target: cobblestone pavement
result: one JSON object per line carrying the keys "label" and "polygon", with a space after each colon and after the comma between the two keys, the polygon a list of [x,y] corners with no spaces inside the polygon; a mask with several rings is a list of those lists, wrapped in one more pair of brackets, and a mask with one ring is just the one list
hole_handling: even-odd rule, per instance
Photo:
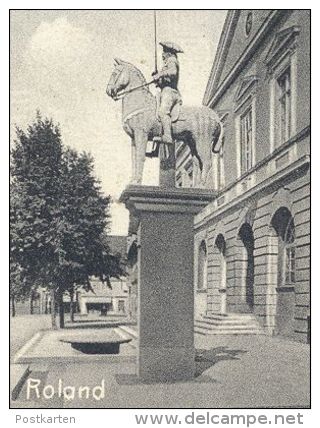
{"label": "cobblestone pavement", "polygon": [[[44,407],[60,407],[145,408],[232,408],[291,407],[296,408],[309,406],[309,345],[266,336],[224,336],[206,337],[196,335],[195,340],[197,350],[196,365],[196,376],[194,381],[162,384],[143,384],[136,377],[136,367],[134,363],[125,361],[115,362],[108,364],[102,361],[59,364],[59,361],[53,362],[40,372],[34,367],[33,377],[39,376],[44,385],[54,385],[57,391],[59,378],[64,385],[93,387],[105,381],[105,397],[97,402],[94,398],[77,398],[68,401],[56,395],[51,399],[43,399],[32,402],[31,406]],[[14,406],[21,407],[28,406],[25,386]]]}

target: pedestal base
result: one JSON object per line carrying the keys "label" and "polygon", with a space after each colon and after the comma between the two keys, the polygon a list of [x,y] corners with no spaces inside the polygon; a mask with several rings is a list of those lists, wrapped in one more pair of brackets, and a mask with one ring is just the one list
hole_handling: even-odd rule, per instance
{"label": "pedestal base", "polygon": [[155,347],[154,346],[150,347],[143,346],[139,347],[138,374],[139,378],[148,382],[173,382],[193,379],[195,372],[195,355],[193,343],[188,346],[179,346],[167,347],[163,346]]}

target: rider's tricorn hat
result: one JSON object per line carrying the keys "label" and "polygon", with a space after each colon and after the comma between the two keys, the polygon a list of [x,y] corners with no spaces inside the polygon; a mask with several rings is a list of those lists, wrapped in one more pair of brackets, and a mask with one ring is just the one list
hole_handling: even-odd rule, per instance
{"label": "rider's tricorn hat", "polygon": [[172,52],[177,54],[178,53],[183,53],[183,51],[176,43],[170,42],[160,42],[159,44],[162,46],[164,51]]}

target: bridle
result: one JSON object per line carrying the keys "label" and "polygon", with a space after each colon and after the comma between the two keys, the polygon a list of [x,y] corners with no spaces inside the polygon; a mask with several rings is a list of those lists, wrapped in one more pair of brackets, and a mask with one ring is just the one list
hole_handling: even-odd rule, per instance
{"label": "bridle", "polygon": [[118,82],[119,79],[123,70],[123,66],[120,68],[118,65],[113,72],[111,77],[113,77],[116,73],[117,72],[118,72],[116,76],[115,78],[114,76],[114,81],[113,86],[115,87],[117,82]]}
{"label": "bridle", "polygon": [[[116,94],[113,98],[116,102],[117,101],[123,98],[123,96],[124,96],[134,91],[145,87],[150,85],[150,84],[154,83],[153,79],[152,81],[145,83],[136,87],[130,89],[126,91],[123,91]],[[113,85],[116,86],[116,84],[121,75],[122,71],[123,71],[123,67],[120,68],[117,66],[112,74],[112,77],[118,70],[118,75],[114,78],[114,82]]]}

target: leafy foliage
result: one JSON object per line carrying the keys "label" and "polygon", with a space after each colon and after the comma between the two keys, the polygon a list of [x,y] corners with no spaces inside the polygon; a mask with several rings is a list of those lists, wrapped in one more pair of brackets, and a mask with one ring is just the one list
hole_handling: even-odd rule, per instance
{"label": "leafy foliage", "polygon": [[28,127],[27,133],[17,128],[17,138],[15,142],[15,147],[12,151],[12,158],[11,172],[12,176],[11,195],[11,256],[22,268],[25,273],[31,278],[42,277],[45,283],[49,282],[52,275],[52,269],[57,263],[57,255],[54,240],[56,234],[55,221],[59,211],[59,184],[61,176],[62,145],[59,129],[48,119],[42,120],[39,114],[35,123]]}
{"label": "leafy foliage", "polygon": [[11,154],[12,163],[11,204],[11,238],[10,255],[13,266],[18,266],[13,277],[15,289],[20,282],[20,289],[31,287],[38,282],[54,290],[60,295],[76,286],[90,287],[90,276],[97,276],[108,283],[111,276],[118,278],[126,273],[119,255],[111,255],[106,240],[106,235],[109,229],[109,207],[111,200],[102,194],[100,182],[94,177],[94,165],[93,158],[85,153],[78,154],[75,150],[63,148],[59,127],[55,126],[51,120],[43,118],[38,114],[35,122],[29,126],[26,133],[18,129],[14,148]]}

